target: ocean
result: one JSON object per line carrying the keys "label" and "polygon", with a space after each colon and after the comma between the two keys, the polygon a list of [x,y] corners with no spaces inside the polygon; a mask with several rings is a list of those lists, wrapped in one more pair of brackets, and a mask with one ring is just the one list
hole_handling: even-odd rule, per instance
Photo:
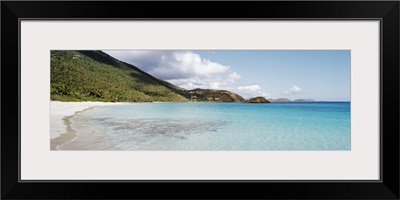
{"label": "ocean", "polygon": [[193,102],[189,103],[131,103],[97,107],[75,114],[70,120],[72,129],[76,131],[78,136],[70,142],[59,146],[59,150],[127,150],[150,151],[261,151],[278,150],[282,151],[297,150],[351,150],[350,113],[350,102],[308,102],[302,103],[298,102],[259,104],[237,103],[214,103]]}

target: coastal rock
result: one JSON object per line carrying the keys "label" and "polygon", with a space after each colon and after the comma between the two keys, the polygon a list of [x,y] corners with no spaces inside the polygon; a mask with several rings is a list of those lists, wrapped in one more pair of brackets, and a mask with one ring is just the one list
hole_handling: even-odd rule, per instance
{"label": "coastal rock", "polygon": [[266,99],[267,98],[261,97],[254,97],[256,98],[252,98],[245,101],[245,103],[269,103],[271,102]]}

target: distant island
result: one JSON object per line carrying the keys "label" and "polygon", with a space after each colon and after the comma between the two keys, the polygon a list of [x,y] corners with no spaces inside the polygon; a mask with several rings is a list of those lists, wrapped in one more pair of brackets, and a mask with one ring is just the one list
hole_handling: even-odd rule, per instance
{"label": "distant island", "polygon": [[292,102],[316,102],[316,100],[312,99],[297,99]]}
{"label": "distant island", "polygon": [[290,102],[292,101],[286,98],[278,98],[276,99],[267,99],[271,102]]}
{"label": "distant island", "polygon": [[[291,100],[285,98],[269,99],[268,100],[263,97],[255,97],[247,100],[241,96],[233,92],[226,90],[204,89],[198,88],[190,90],[185,89],[155,77],[141,70],[135,66],[116,59],[101,51],[91,51],[51,50],[51,73],[50,96],[52,101],[90,101],[113,102],[235,102],[258,103],[283,102],[292,102]],[[311,102],[316,101],[311,99],[298,99],[293,102]]]}

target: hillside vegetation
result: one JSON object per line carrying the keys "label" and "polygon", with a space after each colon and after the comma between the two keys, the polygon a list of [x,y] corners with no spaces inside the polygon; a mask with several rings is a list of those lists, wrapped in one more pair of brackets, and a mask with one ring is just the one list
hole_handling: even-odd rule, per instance
{"label": "hillside vegetation", "polygon": [[206,89],[202,89],[199,88],[195,89],[186,91],[189,96],[187,97],[189,98],[193,101],[203,101],[222,102],[243,102],[245,99],[241,96],[235,93],[225,90]]}
{"label": "hillside vegetation", "polygon": [[176,86],[160,79],[154,77],[146,73],[134,66],[115,59],[101,51],[51,51],[51,86],[50,91],[52,100],[67,101],[91,101],[124,102],[150,102],[154,101],[183,102],[188,101],[187,92]]}

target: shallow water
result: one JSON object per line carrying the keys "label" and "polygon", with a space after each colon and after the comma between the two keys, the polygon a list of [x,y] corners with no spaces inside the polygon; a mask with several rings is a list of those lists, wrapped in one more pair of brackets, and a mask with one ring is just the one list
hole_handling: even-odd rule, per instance
{"label": "shallow water", "polygon": [[58,147],[62,150],[188,150],[192,151],[205,150],[350,150],[350,102],[317,102],[315,103],[281,103],[259,104],[233,103],[136,103],[99,107],[79,113],[70,119],[72,128],[80,135],[74,140]]}

